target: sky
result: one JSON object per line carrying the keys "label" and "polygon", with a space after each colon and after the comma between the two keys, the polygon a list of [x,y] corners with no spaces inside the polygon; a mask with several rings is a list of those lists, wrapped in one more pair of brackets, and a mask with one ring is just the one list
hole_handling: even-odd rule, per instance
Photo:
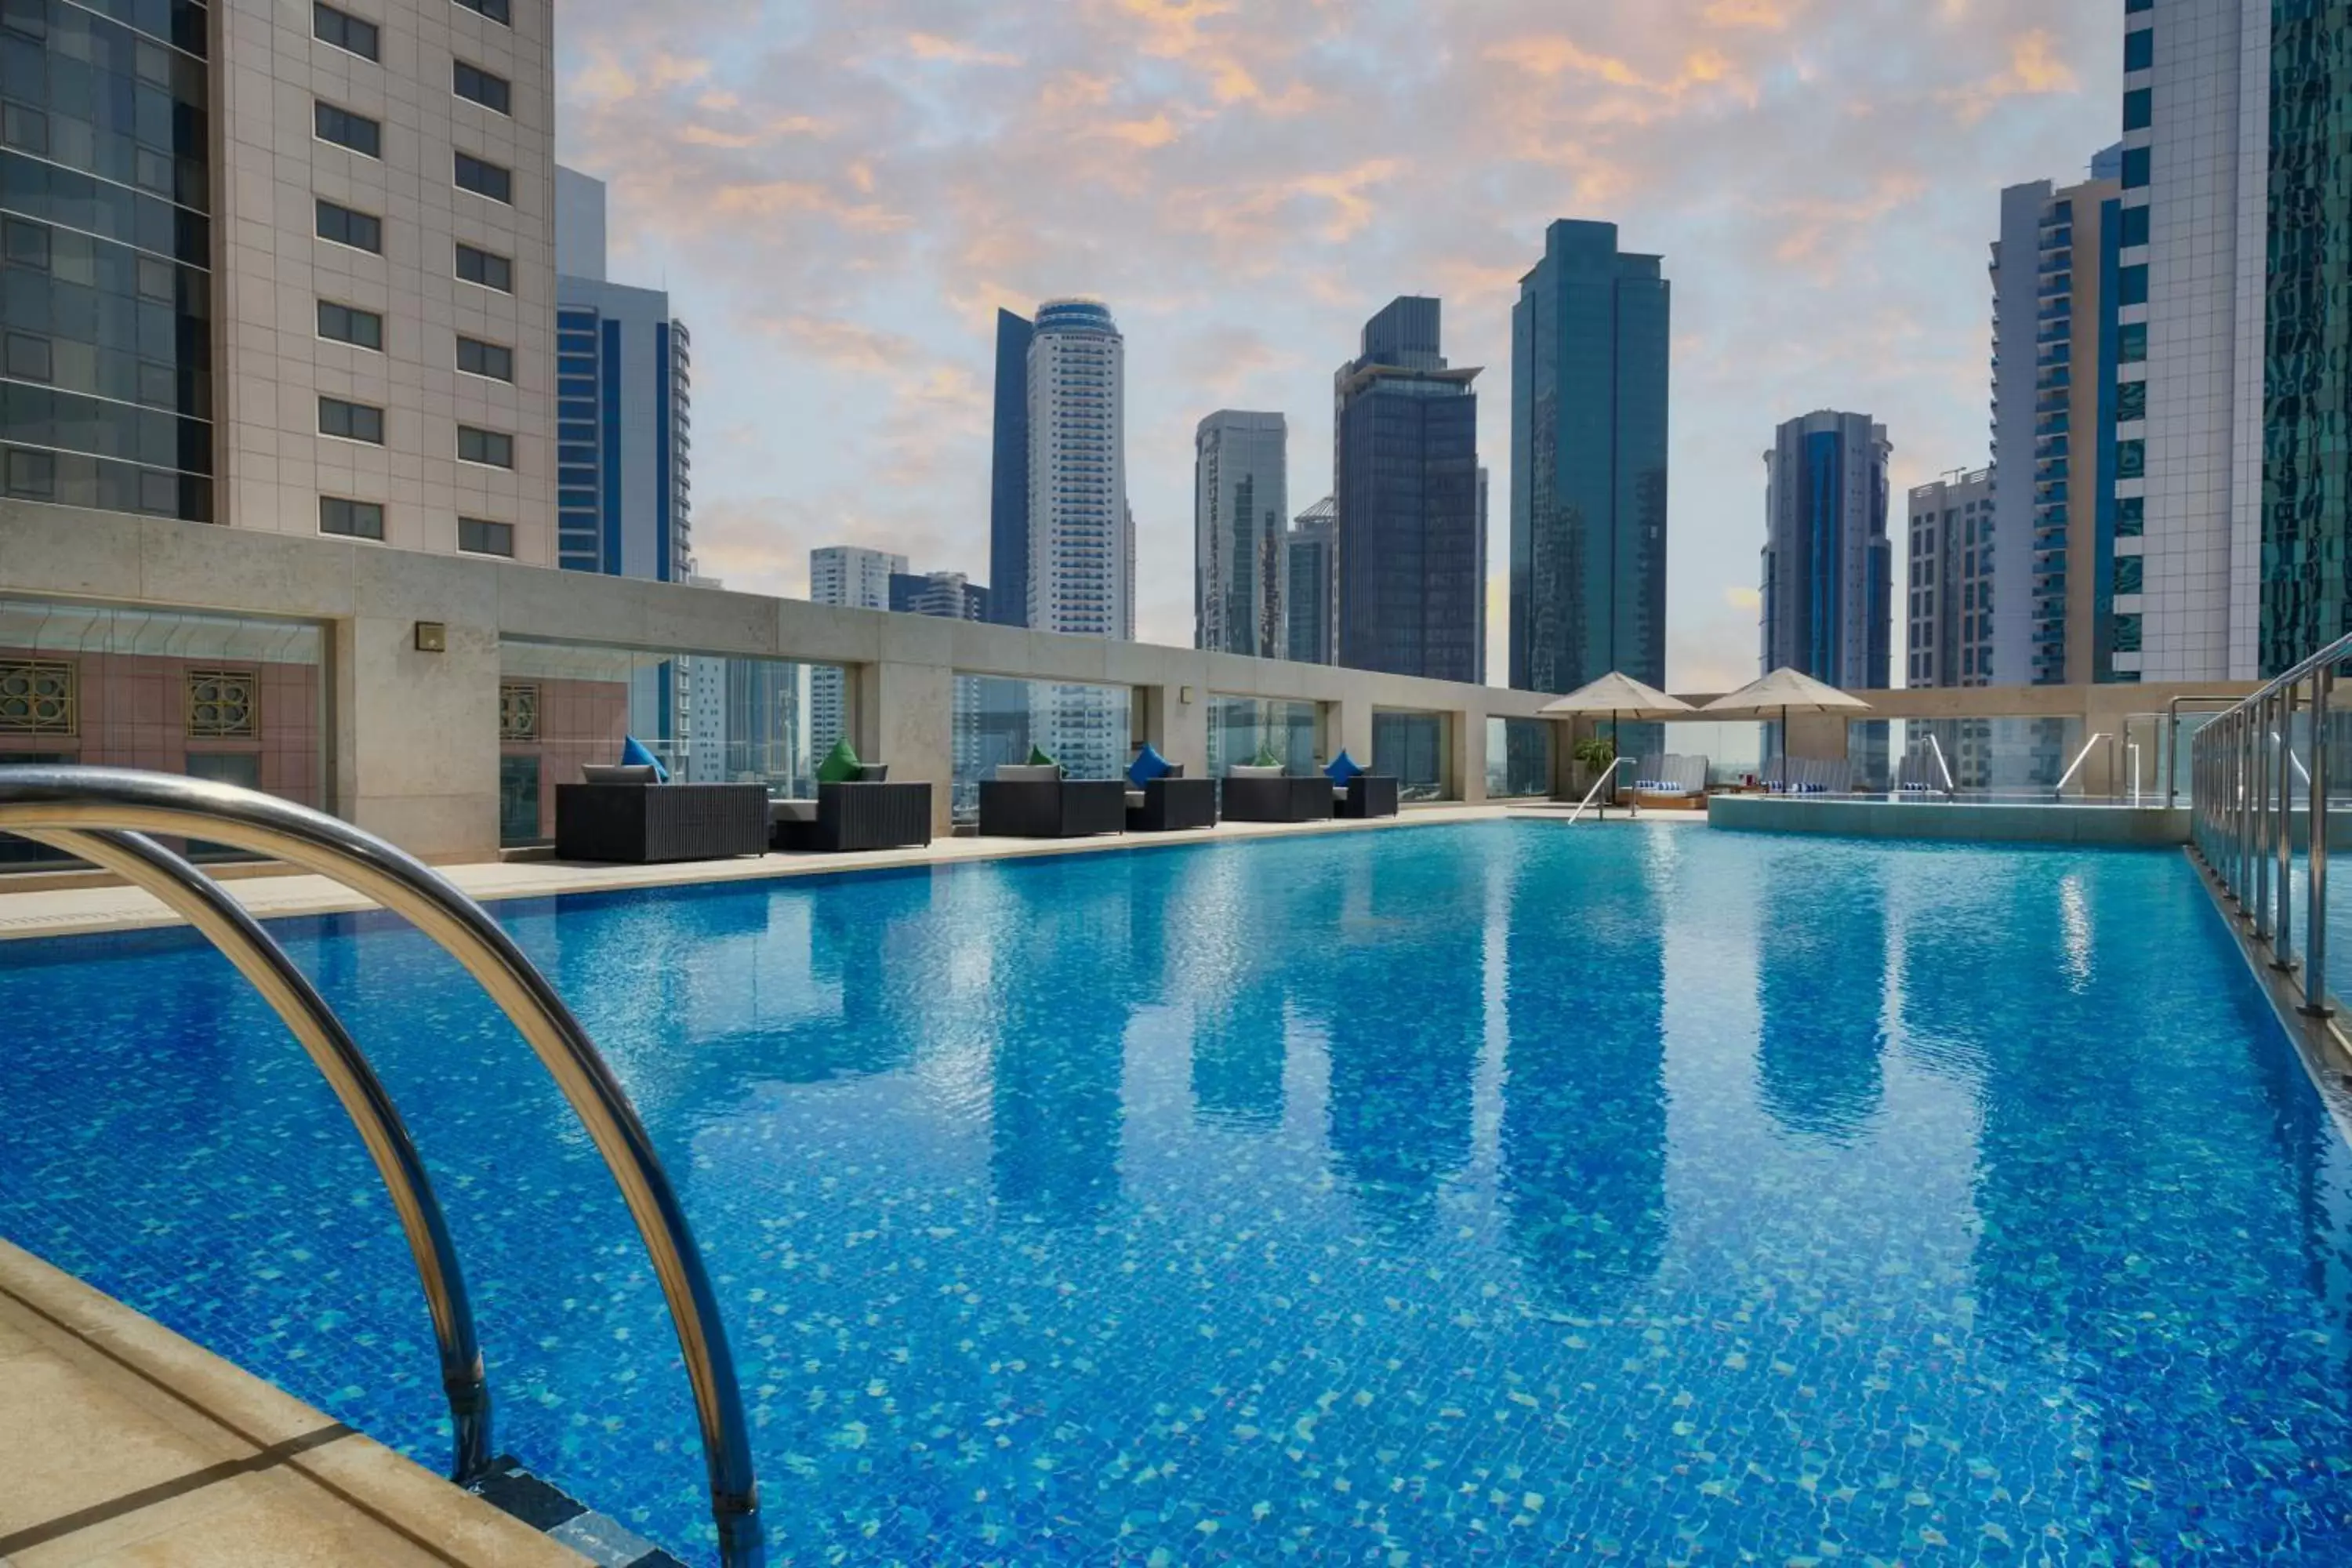
{"label": "sky", "polygon": [[1555,217],[1615,222],[1625,249],[1662,254],[1673,289],[1667,680],[1675,689],[1727,689],[1756,674],[1757,574],[1765,507],[1762,454],[1778,422],[1822,406],[1870,413],[1889,427],[1895,490],[1988,460],[1989,246],[2005,184],[2078,179],[2120,129],[2121,14],[2116,4],[2041,0],[565,0],[557,47],[559,159],[607,182],[614,280],[665,289],[693,336],[693,541],[699,569],[738,588],[804,595],[812,547],[863,543],[986,581],[993,315],[1065,294],[1104,300],[1126,335],[1128,483],[1139,536],[1138,637],[1191,645],[1193,427],[1215,408],[1277,409],[1288,416],[1292,511],[1329,492],[1331,379],[1369,315],[1400,293],[1441,297],[1447,356],[1479,377],[1481,458],[1493,471],[1490,679],[1506,679],[1510,309]]}

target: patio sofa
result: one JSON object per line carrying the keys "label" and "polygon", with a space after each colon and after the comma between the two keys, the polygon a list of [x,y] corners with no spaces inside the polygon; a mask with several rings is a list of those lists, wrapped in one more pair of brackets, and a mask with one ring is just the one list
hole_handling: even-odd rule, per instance
{"label": "patio sofa", "polygon": [[1357,819],[1394,816],[1399,814],[1400,783],[1397,777],[1358,773],[1349,778],[1345,784],[1333,784],[1333,813],[1337,817]]}
{"label": "patio sofa", "polygon": [[993,778],[980,783],[978,832],[982,837],[1072,837],[1122,832],[1126,824],[1129,785],[1125,779],[1072,780],[1064,777],[1058,764],[1000,764]]}
{"label": "patio sofa", "polygon": [[1236,765],[1230,768],[1222,783],[1222,816],[1228,821],[1289,823],[1329,820],[1335,810],[1334,784],[1322,774],[1290,776],[1279,766]]}
{"label": "patio sofa", "polygon": [[1633,791],[1635,805],[1654,809],[1705,809],[1709,765],[1704,755],[1651,754],[1642,757],[1636,764]]}
{"label": "patio sofa", "polygon": [[772,847],[781,850],[830,852],[888,849],[929,845],[932,837],[932,785],[927,782],[891,783],[887,779],[887,764],[860,764],[857,779],[819,783],[814,800],[773,800],[769,803]]}
{"label": "patio sofa", "polygon": [[1131,832],[1162,832],[1213,827],[1218,820],[1217,785],[1213,780],[1184,778],[1180,765],[1136,788],[1130,784],[1126,794],[1126,830]]}
{"label": "patio sofa", "polygon": [[555,786],[555,854],[562,859],[641,864],[761,854],[769,843],[767,793],[764,784],[656,783],[653,767],[590,767],[583,768],[587,782]]}

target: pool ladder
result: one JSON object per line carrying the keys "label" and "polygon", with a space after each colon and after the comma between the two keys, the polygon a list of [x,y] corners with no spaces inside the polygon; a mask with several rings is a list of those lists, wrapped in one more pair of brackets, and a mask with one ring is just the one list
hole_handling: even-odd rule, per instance
{"label": "pool ladder", "polygon": [[621,1191],[664,1289],[697,1406],[722,1563],[729,1568],[761,1568],[765,1549],[740,1392],[714,1293],[676,1193],[626,1093],[585,1031],[535,966],[488,913],[445,878],[398,848],[337,818],[254,791],[174,775],[100,767],[26,766],[0,769],[0,829],[81,858],[149,892],[204,935],[269,1003],[318,1067],[355,1125],[390,1194],[419,1275],[434,1330],[454,1428],[453,1479],[472,1484],[491,1470],[491,1405],[468,1295],[440,1207],[412,1138],[362,1051],[312,984],[265,929],[204,872],[146,835],[165,834],[230,845],[328,878],[405,918],[463,965],[526,1039],[577,1114]]}

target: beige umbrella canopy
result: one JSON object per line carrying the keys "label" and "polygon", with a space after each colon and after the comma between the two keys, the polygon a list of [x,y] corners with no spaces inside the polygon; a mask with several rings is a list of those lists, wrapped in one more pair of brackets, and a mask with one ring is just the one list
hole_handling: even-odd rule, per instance
{"label": "beige umbrella canopy", "polygon": [[1705,704],[1698,711],[1727,719],[1768,719],[1779,715],[1783,741],[1782,762],[1785,778],[1787,720],[1790,712],[1817,713],[1843,710],[1869,710],[1870,704],[1789,667],[1782,667],[1738,689]]}
{"label": "beige umbrella canopy", "polygon": [[[1541,708],[1540,713],[1563,715],[1608,713],[1611,717],[1611,744],[1615,747],[1619,719],[1656,720],[1685,716],[1695,711],[1689,704],[1622,673],[1613,671]],[[1613,795],[1615,786],[1613,777],[1609,784]]]}

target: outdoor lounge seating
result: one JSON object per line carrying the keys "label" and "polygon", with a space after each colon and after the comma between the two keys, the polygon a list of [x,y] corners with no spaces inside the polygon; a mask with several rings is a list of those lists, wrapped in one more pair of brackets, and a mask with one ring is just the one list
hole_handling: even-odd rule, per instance
{"label": "outdoor lounge seating", "polygon": [[1287,776],[1280,766],[1236,765],[1229,769],[1221,787],[1221,811],[1224,821],[1290,823],[1329,820],[1334,813],[1334,786],[1328,778],[1319,773],[1302,776]]}
{"label": "outdoor lounge seating", "polygon": [[775,800],[769,802],[770,844],[779,850],[833,852],[887,849],[928,845],[932,839],[932,785],[928,782],[889,783],[887,764],[862,764],[856,779],[819,783],[815,800]]}
{"label": "outdoor lounge seating", "polygon": [[1706,802],[1709,768],[1708,758],[1695,755],[1649,754],[1638,760],[1632,789],[1636,805],[1655,809],[1703,809]]}
{"label": "outdoor lounge seating", "polygon": [[1333,814],[1340,818],[1360,819],[1393,816],[1399,814],[1400,782],[1396,777],[1357,773],[1344,784],[1333,784]]}
{"label": "outdoor lounge seating", "polygon": [[583,768],[591,782],[555,786],[555,854],[562,859],[639,864],[763,854],[769,843],[767,789],[761,784],[677,784],[655,782],[653,768]]}
{"label": "outdoor lounge seating", "polygon": [[1852,792],[1853,767],[1849,759],[1780,758],[1768,765],[1768,792],[1776,795],[1841,795]]}
{"label": "outdoor lounge seating", "polygon": [[978,832],[982,837],[1069,837],[1123,832],[1126,823],[1129,784],[1125,779],[1069,780],[1055,763],[999,765],[993,778],[980,783]]}
{"label": "outdoor lounge seating", "polygon": [[1217,786],[1214,780],[1185,778],[1180,766],[1150,780],[1140,790],[1130,785],[1126,791],[1126,830],[1131,832],[1164,832],[1214,827],[1218,819]]}

